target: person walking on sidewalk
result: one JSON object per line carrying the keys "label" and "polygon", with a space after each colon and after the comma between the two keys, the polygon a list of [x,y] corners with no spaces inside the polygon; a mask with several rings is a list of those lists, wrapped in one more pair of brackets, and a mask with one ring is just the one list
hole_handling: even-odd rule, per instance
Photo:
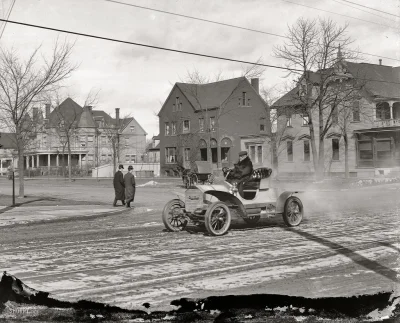
{"label": "person walking on sidewalk", "polygon": [[118,200],[121,200],[123,205],[125,205],[125,188],[124,177],[122,171],[122,169],[124,169],[123,165],[119,165],[117,172],[115,173],[113,182],[115,193],[115,197],[113,205],[115,207],[117,203]]}
{"label": "person walking on sidewalk", "polygon": [[124,177],[125,189],[126,207],[128,208],[132,207],[130,205],[130,203],[134,201],[135,191],[135,177],[132,173],[133,169],[133,166],[130,165],[128,168],[128,172]]}

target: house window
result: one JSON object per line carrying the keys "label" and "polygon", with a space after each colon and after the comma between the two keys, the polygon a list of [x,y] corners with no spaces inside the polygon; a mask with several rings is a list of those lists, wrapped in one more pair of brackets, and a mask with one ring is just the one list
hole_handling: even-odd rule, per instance
{"label": "house window", "polygon": [[265,131],[265,118],[260,118],[260,131],[263,132]]}
{"label": "house window", "polygon": [[360,122],[360,102],[358,101],[354,101],[353,104],[353,112],[352,110],[353,117],[353,121],[356,122]]}
{"label": "house window", "polygon": [[107,156],[106,154],[102,154],[101,157],[101,161],[105,161]]}
{"label": "house window", "polygon": [[309,116],[307,114],[303,114],[305,115],[302,115],[302,125],[304,126],[308,126],[309,124]]}
{"label": "house window", "polygon": [[333,139],[332,140],[332,160],[334,161],[338,161],[339,159],[339,139],[335,139],[337,138]]}
{"label": "house window", "polygon": [[390,107],[388,103],[386,102],[381,102],[376,104],[376,119],[385,120],[391,119],[390,118]]}
{"label": "house window", "polygon": [[184,120],[183,123],[183,132],[189,132],[190,130],[190,120]]}
{"label": "house window", "polygon": [[372,142],[370,141],[358,141],[359,153],[359,158],[362,160],[372,160],[373,158]]}
{"label": "house window", "polygon": [[93,154],[89,154],[88,156],[88,160],[89,162],[93,161]]}
{"label": "house window", "polygon": [[165,157],[166,163],[175,163],[176,161],[176,148],[174,147],[169,147],[165,148]]}
{"label": "house window", "polygon": [[184,160],[186,161],[190,161],[190,148],[185,148],[184,151]]}
{"label": "house window", "polygon": [[249,152],[249,156],[252,161],[257,164],[262,164],[263,152],[263,150],[262,145],[249,145],[248,148]]}
{"label": "house window", "polygon": [[199,121],[199,130],[200,132],[204,132],[204,118],[200,118]]}
{"label": "house window", "polygon": [[332,123],[333,125],[337,125],[338,123],[338,111],[337,107],[333,107],[332,110]]}
{"label": "house window", "polygon": [[105,136],[101,136],[101,144],[103,145],[107,144],[107,137]]}
{"label": "house window", "polygon": [[135,126],[130,126],[130,132],[134,132],[135,130]]}
{"label": "house window", "polygon": [[389,140],[378,140],[377,142],[376,140],[377,158],[379,160],[384,160],[391,159],[392,154],[391,145],[391,141]]}
{"label": "house window", "polygon": [[169,136],[170,131],[169,124],[167,121],[165,124],[165,136]]}
{"label": "house window", "polygon": [[86,147],[86,136],[80,136],[80,143],[81,147]]}
{"label": "house window", "polygon": [[247,96],[246,92],[242,92],[242,106],[247,106],[246,102],[247,104]]}
{"label": "house window", "polygon": [[221,147],[221,161],[224,162],[229,162],[229,155],[230,147]]}
{"label": "house window", "polygon": [[215,131],[215,117],[210,117],[210,131]]}
{"label": "house window", "polygon": [[94,139],[94,136],[90,135],[87,137],[88,144],[93,143]]}
{"label": "house window", "polygon": [[293,143],[294,142],[290,141],[285,142],[287,143],[287,161],[292,162],[293,160]]}
{"label": "house window", "polygon": [[172,122],[171,125],[171,127],[172,135],[176,135],[176,122]]}
{"label": "house window", "polygon": [[304,161],[310,161],[310,141],[308,140],[304,140]]}
{"label": "house window", "polygon": [[291,115],[287,115],[287,121],[286,126],[288,127],[292,127],[292,116]]}

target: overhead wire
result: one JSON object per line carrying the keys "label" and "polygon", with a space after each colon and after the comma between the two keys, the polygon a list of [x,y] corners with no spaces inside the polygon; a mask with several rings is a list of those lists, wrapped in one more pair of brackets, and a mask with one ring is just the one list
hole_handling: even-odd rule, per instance
{"label": "overhead wire", "polygon": [[[238,29],[274,36],[286,39],[289,39],[289,37],[282,35],[265,31],[248,28],[241,26],[231,24],[223,23],[217,21],[206,19],[201,18],[193,16],[185,15],[159,9],[142,6],[137,5],[119,1],[115,0],[102,0],[104,1],[121,5],[152,11],[170,15],[177,16],[204,22],[225,26]],[[374,57],[378,57],[388,59],[395,61],[400,61],[400,59],[393,58],[380,55],[372,54],[354,50],[348,50],[351,52],[362,54]],[[286,1],[282,0],[280,1]]]}
{"label": "overhead wire", "polygon": [[395,20],[391,19],[388,18],[372,12],[367,10],[362,9],[352,5],[346,3],[340,2],[344,0],[331,0],[333,1],[344,6],[347,6],[357,10],[362,11],[369,14],[394,22],[396,22]]}
{"label": "overhead wire", "polygon": [[333,14],[349,18],[365,22],[371,23],[377,25],[383,26],[385,27],[394,29],[398,31],[398,28],[388,25],[363,19],[338,13],[331,11],[318,8],[303,4],[300,3],[287,0],[281,0],[281,1],[305,7],[316,10]]}
{"label": "overhead wire", "polygon": [[[11,5],[6,19],[8,20],[10,16],[16,1],[17,0],[13,0],[13,1],[12,5]],[[3,34],[6,27],[7,22],[5,22],[3,26],[2,30],[0,34],[0,39],[1,39]]]}
{"label": "overhead wire", "polygon": [[399,18],[400,18],[400,16],[381,10],[366,6],[361,4],[346,0],[341,0],[348,3],[349,3],[372,10],[389,15]]}
{"label": "overhead wire", "polygon": [[[84,33],[76,32],[68,30],[61,29],[43,26],[34,24],[30,24],[18,21],[8,20],[0,18],[0,21],[32,28],[34,28],[52,31],[69,34],[96,39],[131,45],[138,46],[166,51],[195,56],[215,59],[253,65],[258,66],[267,67],[295,72],[303,72],[303,70],[278,66],[274,65],[246,61],[217,56],[193,52],[174,49],[165,47],[150,45],[134,42],[127,41]],[[399,84],[400,86],[400,82],[396,82],[381,80],[368,79],[358,78],[354,78],[356,79],[364,81],[378,82],[382,83]]]}

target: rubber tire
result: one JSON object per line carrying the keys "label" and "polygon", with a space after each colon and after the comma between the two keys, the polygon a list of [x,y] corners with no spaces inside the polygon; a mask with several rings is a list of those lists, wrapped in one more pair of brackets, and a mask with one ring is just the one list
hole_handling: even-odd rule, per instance
{"label": "rubber tire", "polygon": [[[227,204],[221,201],[216,201],[218,202],[213,202],[208,208],[205,214],[205,226],[209,234],[215,236],[219,236],[223,235],[227,233],[230,227],[231,223],[231,212]],[[211,217],[214,210],[219,207],[221,207],[225,209],[227,216],[226,215],[226,220],[222,229],[217,231],[212,227],[211,222]]]}
{"label": "rubber tire", "polygon": [[[285,202],[284,211],[282,215],[285,223],[288,227],[292,227],[297,226],[301,223],[302,219],[303,219],[304,211],[303,205],[300,199],[294,196],[290,196]],[[289,212],[289,206],[291,202],[294,202],[298,204],[299,208],[299,220],[294,223],[290,220],[288,212]]]}
{"label": "rubber tire", "polygon": [[180,207],[180,208],[184,208],[184,204],[181,200],[177,199],[172,199],[174,200],[169,201],[165,206],[162,213],[162,220],[166,229],[171,232],[176,232],[184,230],[188,222],[186,218],[184,222],[183,220],[182,226],[178,226],[174,225],[168,221],[169,212],[174,205],[176,205]]}
{"label": "rubber tire", "polygon": [[257,216],[253,216],[252,218],[243,218],[244,221],[248,224],[249,224],[253,225],[258,223],[260,219],[260,215],[255,215]]}

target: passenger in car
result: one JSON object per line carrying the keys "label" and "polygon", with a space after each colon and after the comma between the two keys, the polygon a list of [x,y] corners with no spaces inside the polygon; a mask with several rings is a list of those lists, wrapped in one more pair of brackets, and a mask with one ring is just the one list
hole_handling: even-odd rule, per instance
{"label": "passenger in car", "polygon": [[241,151],[239,154],[239,160],[235,165],[234,163],[234,168],[229,175],[229,179],[231,183],[235,182],[237,183],[237,187],[240,195],[243,197],[243,187],[244,183],[250,179],[253,171],[253,166],[252,162],[248,156],[248,155],[247,151]]}

